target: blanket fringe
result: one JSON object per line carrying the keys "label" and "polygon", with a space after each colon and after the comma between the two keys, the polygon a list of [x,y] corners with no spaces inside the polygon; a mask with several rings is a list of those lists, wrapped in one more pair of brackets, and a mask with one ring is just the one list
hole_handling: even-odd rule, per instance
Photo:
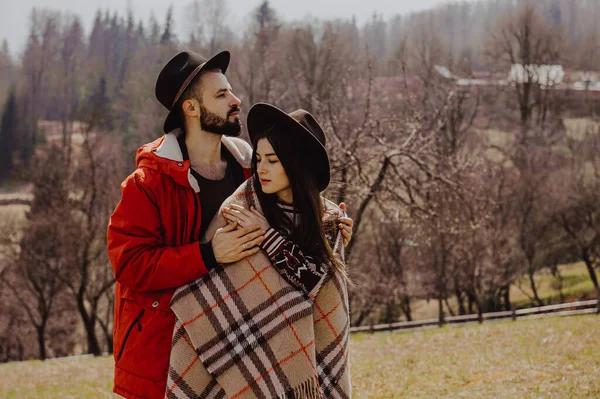
{"label": "blanket fringe", "polygon": [[317,378],[315,377],[306,381],[300,385],[293,389],[293,391],[280,395],[278,399],[321,399],[322,397],[320,390],[317,383]]}

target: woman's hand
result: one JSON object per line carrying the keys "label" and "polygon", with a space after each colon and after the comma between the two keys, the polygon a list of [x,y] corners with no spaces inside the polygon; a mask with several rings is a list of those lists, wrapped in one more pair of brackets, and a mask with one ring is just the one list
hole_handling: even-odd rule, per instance
{"label": "woman's hand", "polygon": [[[343,243],[344,247],[347,247],[352,237],[353,231],[353,219],[346,217],[340,218],[340,223],[337,227],[341,230],[343,237]],[[342,202],[339,206],[345,212],[347,212],[346,204]]]}
{"label": "woman's hand", "polygon": [[268,222],[261,212],[253,207],[248,210],[243,207],[236,204],[232,204],[223,209],[223,215],[228,221],[237,223],[238,228],[242,228],[255,225],[259,225],[262,230],[267,230],[271,227]]}

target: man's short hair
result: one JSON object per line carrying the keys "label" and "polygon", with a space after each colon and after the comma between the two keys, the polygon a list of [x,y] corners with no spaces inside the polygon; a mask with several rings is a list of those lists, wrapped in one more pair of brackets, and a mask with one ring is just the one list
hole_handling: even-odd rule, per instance
{"label": "man's short hair", "polygon": [[197,99],[202,106],[203,81],[202,77],[208,72],[223,72],[219,69],[211,69],[203,71],[194,78],[190,84],[182,94],[176,106],[179,111],[179,115],[181,119],[182,123],[185,119],[185,115],[182,107],[184,102],[191,99]]}

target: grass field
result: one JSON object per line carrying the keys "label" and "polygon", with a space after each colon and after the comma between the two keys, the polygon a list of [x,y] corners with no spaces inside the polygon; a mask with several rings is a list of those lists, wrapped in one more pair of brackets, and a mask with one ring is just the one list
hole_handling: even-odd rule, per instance
{"label": "grass field", "polygon": [[[583,262],[577,262],[575,263],[560,265],[558,267],[563,278],[563,285],[562,289],[565,301],[573,301],[585,298],[595,298],[593,285],[590,278],[587,270]],[[558,281],[546,268],[535,275],[536,286],[540,297],[545,303],[560,303],[560,297],[557,284]],[[531,301],[530,297],[533,297],[528,278],[524,276],[511,286],[510,297],[511,302],[516,304],[519,308],[524,307],[539,306]],[[414,320],[420,320],[438,317],[438,303],[434,300],[417,300],[412,305],[412,312]],[[457,313],[458,307],[455,298],[451,297],[448,301],[454,312]],[[451,314],[444,305],[446,315]],[[600,277],[600,271],[597,271],[599,279]]]}
{"label": "grass field", "polygon": [[[600,398],[600,317],[591,315],[563,318],[491,323],[404,333],[361,334],[352,336],[351,361],[354,398],[386,399],[395,398]],[[0,398],[114,398],[110,391],[113,367],[112,358],[20,362],[0,365]]]}
{"label": "grass field", "polygon": [[[558,266],[563,279],[562,284],[562,291],[566,301],[579,299],[588,295],[593,296],[594,287],[584,262],[578,262]],[[541,299],[547,303],[550,301],[554,303],[560,302],[560,297],[558,289],[558,279],[551,275],[549,269],[545,269],[536,274],[536,288]],[[511,301],[515,303],[518,307],[531,306],[531,298],[533,295],[529,285],[529,281],[527,277],[523,277],[516,284],[511,287]]]}

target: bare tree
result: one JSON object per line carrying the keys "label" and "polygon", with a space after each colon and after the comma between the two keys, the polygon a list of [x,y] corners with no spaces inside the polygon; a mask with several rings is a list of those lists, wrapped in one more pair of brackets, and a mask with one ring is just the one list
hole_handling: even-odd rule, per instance
{"label": "bare tree", "polygon": [[511,76],[516,102],[519,110],[520,126],[519,142],[523,144],[527,141],[533,118],[533,113],[537,110],[543,113],[543,109],[540,109],[540,97],[543,79],[539,74],[539,66],[556,64],[560,60],[561,42],[560,32],[555,28],[550,27],[542,21],[535,6],[527,2],[525,5],[515,10],[508,11],[504,21],[500,22],[490,35],[490,41],[486,47],[486,51],[489,58],[497,62],[502,67],[512,66],[513,72]]}
{"label": "bare tree", "polygon": [[230,10],[227,0],[193,0],[186,8],[186,17],[189,28],[190,36],[196,42],[211,55],[222,49],[224,45],[229,39],[231,35],[231,30],[229,23]]}
{"label": "bare tree", "polygon": [[27,163],[33,155],[37,143],[38,129],[38,121],[43,117],[42,112],[48,110],[50,66],[54,64],[60,39],[58,28],[61,18],[59,13],[34,8],[30,15],[30,27],[28,40],[23,56],[22,82],[23,86],[22,90],[23,94],[22,98],[23,104],[22,108],[24,131],[23,144],[21,145],[23,149],[22,158]]}
{"label": "bare tree", "polygon": [[80,86],[82,83],[82,66],[84,46],[83,39],[83,29],[78,18],[73,17],[71,21],[67,20],[62,33],[62,38],[60,48],[60,64],[62,68],[58,85],[57,103],[61,109],[59,111],[62,124],[62,145],[66,150],[67,163],[70,163],[72,145],[71,141],[75,116],[78,114],[80,106],[79,100],[80,92]]}
{"label": "bare tree", "polygon": [[568,145],[571,155],[568,165],[556,173],[555,178],[564,181],[566,185],[559,187],[553,187],[549,190],[552,198],[557,205],[554,220],[564,231],[568,239],[576,249],[578,256],[584,261],[591,280],[596,290],[600,290],[596,269],[600,264],[600,204],[598,193],[600,186],[600,161],[596,152],[599,148],[598,131],[591,129],[576,138],[569,138]]}
{"label": "bare tree", "polygon": [[76,162],[77,167],[72,169],[71,191],[77,194],[69,201],[70,209],[70,223],[65,224],[63,230],[67,239],[62,244],[62,251],[65,261],[65,267],[60,275],[73,298],[85,329],[89,353],[99,355],[103,352],[98,335],[98,325],[107,341],[106,346],[109,353],[112,349],[112,313],[102,311],[112,308],[114,277],[105,249],[105,224],[118,197],[118,171],[122,169],[121,163],[112,151],[115,144],[109,137],[92,132],[92,124],[83,127],[83,136],[82,151]]}
{"label": "bare tree", "polygon": [[[385,308],[384,315],[382,319],[383,323],[391,323],[397,321],[399,317],[395,312],[399,307],[408,322],[412,320],[411,303],[411,294],[409,284],[411,270],[405,254],[406,250],[410,248],[411,243],[403,229],[400,221],[397,217],[384,221],[380,229],[376,230],[374,244],[378,260],[378,270],[371,269],[372,277],[376,282],[378,295]],[[371,298],[377,301],[377,296]]]}
{"label": "bare tree", "polygon": [[2,275],[3,285],[11,291],[19,304],[25,311],[30,322],[37,332],[40,359],[45,359],[47,355],[46,339],[48,322],[54,313],[57,299],[61,294],[64,285],[59,273],[65,266],[60,251],[60,246],[63,239],[57,226],[61,225],[68,217],[68,210],[66,206],[66,194],[62,169],[47,168],[46,164],[59,164],[63,162],[58,151],[51,151],[46,158],[42,156],[36,159],[34,187],[34,200],[27,216],[27,221],[21,231],[14,229],[7,229],[8,233],[3,242],[7,261],[11,265],[8,271]]}
{"label": "bare tree", "polygon": [[241,58],[241,62],[235,62],[231,67],[234,73],[235,87],[242,88],[239,92],[250,105],[258,101],[271,102],[279,104],[279,97],[285,95],[286,85],[281,84],[282,76],[280,65],[283,60],[282,54],[285,50],[280,36],[281,24],[274,9],[270,6],[269,2],[265,0],[253,11],[253,19],[246,35],[247,37],[242,46],[234,55],[235,59]]}
{"label": "bare tree", "polygon": [[340,87],[345,86],[338,81],[340,77],[344,77],[355,64],[349,48],[344,38],[345,26],[329,22],[321,24],[317,23],[301,25],[287,32],[286,43],[286,61],[284,66],[289,89],[288,101],[315,114],[319,107],[331,101],[333,92],[337,90],[335,86]]}

